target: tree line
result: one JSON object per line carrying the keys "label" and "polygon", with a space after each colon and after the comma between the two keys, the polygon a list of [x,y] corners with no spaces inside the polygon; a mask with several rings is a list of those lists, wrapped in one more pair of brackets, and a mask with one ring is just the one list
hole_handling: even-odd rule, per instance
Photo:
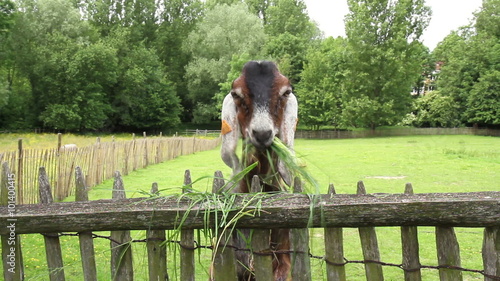
{"label": "tree line", "polygon": [[[0,128],[7,129],[43,128],[76,132],[105,131],[162,130],[176,127],[182,122],[204,123],[218,119],[222,101],[247,60],[265,59],[277,62],[281,71],[291,79],[300,104],[299,115],[302,124],[313,129],[325,127],[343,128],[352,127],[373,128],[386,125],[438,126],[449,127],[471,125],[495,127],[500,125],[500,23],[497,16],[500,11],[500,0],[485,0],[470,25],[462,27],[448,35],[432,52],[422,44],[421,37],[433,14],[423,0],[348,0],[349,12],[345,19],[346,37],[325,38],[308,14],[304,0],[5,0],[0,3]],[[437,62],[441,68],[439,73],[434,69]]]}

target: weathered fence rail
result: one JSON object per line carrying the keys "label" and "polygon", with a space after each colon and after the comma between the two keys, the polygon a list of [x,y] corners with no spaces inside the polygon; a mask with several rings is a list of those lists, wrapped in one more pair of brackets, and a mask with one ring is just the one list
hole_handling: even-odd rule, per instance
{"label": "weathered fence rail", "polygon": [[[268,228],[270,224],[277,228],[332,227],[401,226],[443,226],[484,227],[500,225],[500,192],[476,192],[472,193],[444,193],[407,195],[403,194],[351,195],[347,194],[327,195],[293,194],[286,193],[266,194],[234,194],[231,199],[234,204],[225,208],[227,213],[217,212],[221,206],[211,206],[216,203],[185,195],[181,198],[174,196],[155,198],[136,198],[116,200],[105,200],[43,204],[17,205],[16,210],[17,225],[16,230],[19,234],[47,232],[78,232],[90,229],[97,231],[118,230],[178,229],[182,217],[182,229],[199,229],[205,227],[213,227],[213,223],[219,221],[224,217],[230,219],[243,212],[250,214],[238,219],[235,225],[239,228]],[[7,207],[0,207],[0,220],[9,218]],[[204,213],[218,215],[210,218],[208,225]],[[7,234],[8,230],[0,227],[0,234]]]}
{"label": "weathered fence rail", "polygon": [[[59,203],[51,202],[50,184],[45,169],[40,169],[39,184],[41,204],[21,205],[12,204],[10,173],[8,166],[5,162],[2,166],[0,220],[15,228],[0,227],[5,280],[22,280],[23,265],[19,235],[26,233],[42,233],[45,238],[48,264],[51,280],[64,280],[64,268],[59,237],[64,232],[76,232],[80,239],[83,274],[86,280],[96,280],[95,263],[92,240],[93,231],[110,230],[111,280],[133,280],[133,269],[130,230],[147,230],[146,238],[149,270],[149,280],[168,280],[165,230],[174,229],[181,232],[180,247],[181,280],[194,280],[195,256],[191,253],[200,246],[194,243],[193,229],[211,229],[214,237],[221,238],[208,241],[221,241],[205,247],[212,249],[211,280],[234,280],[235,268],[234,251],[251,251],[254,255],[256,281],[269,279],[273,267],[269,265],[275,253],[260,242],[269,240],[270,228],[292,228],[291,253],[293,257],[292,280],[319,280],[311,277],[308,228],[325,228],[325,257],[320,257],[325,262],[328,280],[347,280],[345,266],[351,262],[345,260],[342,247],[342,228],[347,227],[358,227],[364,259],[358,263],[364,263],[367,280],[384,280],[383,266],[395,266],[405,270],[405,280],[422,280],[420,273],[421,268],[433,268],[439,271],[440,280],[463,280],[462,271],[470,271],[484,275],[484,281],[500,280],[500,192],[412,194],[411,186],[407,185],[405,194],[367,194],[362,182],[358,183],[357,195],[336,194],[332,185],[329,194],[319,195],[282,193],[224,194],[205,196],[199,193],[185,194],[181,196],[157,196],[158,185],[152,184],[151,197],[126,199],[120,172],[116,172],[112,200],[87,201],[86,191],[81,170],[76,168],[77,202]],[[461,267],[459,246],[453,228],[458,227],[484,227],[482,257],[484,268],[480,270],[470,270]],[[387,264],[380,260],[376,229],[380,226],[402,226],[402,264]],[[437,266],[424,266],[419,262],[417,226],[436,226]],[[250,248],[240,249],[224,242],[232,227],[253,229],[255,235]],[[218,192],[225,183],[219,171],[214,178],[214,192]],[[191,183],[190,174],[186,173],[184,183],[188,187]],[[252,190],[259,191],[258,181],[254,181]],[[18,258],[9,264],[9,254]],[[19,270],[15,274],[8,270],[13,266]],[[294,190],[300,193],[300,184],[296,184]],[[7,241],[15,241],[13,247]]]}
{"label": "weathered fence rail", "polygon": [[91,187],[113,177],[115,171],[119,171],[125,175],[134,170],[175,158],[182,155],[186,155],[201,151],[213,149],[220,144],[220,138],[205,139],[194,137],[147,137],[133,137],[132,140],[124,141],[101,142],[98,137],[95,144],[83,147],[74,147],[70,149],[66,149],[59,144],[60,148],[46,149],[24,149],[20,139],[18,151],[0,152],[0,163],[7,162],[11,168],[16,180],[17,204],[24,204],[38,203],[37,176],[39,167],[45,167],[49,177],[49,181],[52,187],[53,197],[57,200],[61,200],[73,194],[75,188],[74,171],[77,166],[81,167],[86,173],[85,178],[86,185]]}

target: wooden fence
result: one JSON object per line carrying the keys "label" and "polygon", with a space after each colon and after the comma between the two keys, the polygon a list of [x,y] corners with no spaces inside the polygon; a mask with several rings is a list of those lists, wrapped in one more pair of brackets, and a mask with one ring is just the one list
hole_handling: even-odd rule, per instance
{"label": "wooden fence", "polygon": [[[146,237],[149,270],[148,277],[142,275],[141,280],[171,280],[167,271],[167,251],[165,230],[175,229],[180,232],[179,250],[168,255],[178,254],[180,274],[179,280],[195,280],[195,249],[200,247],[194,240],[194,229],[212,229],[215,243],[206,248],[212,249],[210,280],[235,280],[235,251],[251,251],[254,255],[255,280],[271,280],[271,260],[274,253],[264,241],[269,241],[269,228],[291,228],[292,280],[298,281],[319,280],[312,277],[309,249],[309,228],[324,228],[325,256],[320,257],[326,264],[327,280],[354,280],[346,274],[345,266],[349,263],[343,256],[343,227],[358,227],[364,259],[365,274],[368,281],[384,279],[383,266],[395,266],[404,270],[405,280],[422,280],[421,268],[433,268],[439,271],[440,280],[458,281],[463,280],[462,271],[471,271],[483,276],[486,281],[500,280],[500,192],[413,194],[411,185],[407,184],[405,194],[367,194],[362,182],[358,182],[358,190],[356,195],[336,194],[332,185],[329,194],[276,193],[228,194],[211,195],[202,200],[199,193],[186,194],[182,196],[153,196],[149,198],[126,199],[120,173],[116,171],[112,200],[88,201],[84,177],[80,169],[76,169],[76,202],[53,203],[47,172],[41,167],[39,178],[41,204],[23,205],[11,204],[15,181],[11,180],[8,166],[5,162],[2,167],[0,219],[8,226],[0,226],[5,281],[22,280],[24,274],[19,234],[32,233],[42,233],[45,240],[48,270],[51,280],[65,280],[64,266],[59,238],[63,232],[75,232],[79,239],[84,280],[97,280],[93,240],[93,231],[110,230],[111,268],[110,280],[133,280],[134,274],[130,230],[147,230]],[[484,227],[482,254],[484,268],[480,270],[461,268],[459,245],[453,227]],[[382,226],[401,226],[402,260],[400,264],[388,264],[380,260],[376,228]],[[434,226],[436,230],[437,266],[422,266],[419,257],[418,226]],[[240,249],[225,243],[232,227],[254,229],[250,248]],[[221,172],[216,172],[212,191],[217,192],[224,186]],[[294,192],[301,192],[300,180],[295,180]],[[184,185],[192,185],[188,171],[185,176]],[[261,189],[255,179],[252,185],[253,192]],[[156,194],[158,187],[153,183],[152,194]]]}
{"label": "wooden fence", "polygon": [[158,137],[143,137],[125,141],[100,142],[99,137],[94,145],[69,149],[23,149],[22,140],[19,140],[19,150],[0,153],[0,163],[7,162],[12,169],[12,173],[16,175],[17,199],[17,204],[30,204],[38,202],[37,177],[39,167],[45,167],[50,176],[49,180],[55,200],[61,200],[73,194],[75,188],[73,175],[76,167],[80,166],[86,173],[85,177],[86,185],[90,187],[100,184],[104,180],[112,178],[115,171],[119,171],[125,175],[134,170],[175,158],[182,155],[186,155],[201,151],[213,149],[220,144],[220,138],[206,139],[194,137]]}

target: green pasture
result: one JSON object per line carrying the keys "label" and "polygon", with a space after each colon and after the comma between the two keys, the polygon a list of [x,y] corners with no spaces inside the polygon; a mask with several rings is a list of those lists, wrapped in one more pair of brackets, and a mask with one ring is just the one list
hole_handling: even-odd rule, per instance
{"label": "green pasture", "polygon": [[[316,178],[320,185],[320,192],[325,193],[329,183],[334,183],[337,193],[355,193],[357,180],[364,181],[368,193],[402,193],[406,182],[412,183],[415,193],[493,191],[499,191],[500,151],[500,138],[473,136],[410,136],[404,137],[338,140],[309,140],[297,139],[295,145],[296,151],[306,169]],[[211,191],[211,178],[215,170],[221,170],[227,178],[232,171],[221,162],[218,149],[185,156],[134,172],[123,178],[128,197],[139,197],[148,192],[153,182],[157,182],[164,195],[180,193],[185,169],[190,169],[193,180],[200,179],[193,187],[200,192]],[[42,236],[38,235],[23,235],[23,255],[26,266],[26,280],[48,280]],[[463,268],[482,269],[481,247],[483,230],[476,228],[457,228],[456,233],[460,243]],[[386,227],[377,229],[382,262],[401,264],[400,228]],[[67,280],[82,280],[77,237],[61,237]],[[419,232],[421,263],[425,265],[437,265],[434,227],[420,227]],[[344,233],[344,242],[345,257],[349,260],[363,260],[357,229],[345,228]],[[99,280],[109,280],[109,241],[95,238]],[[144,243],[133,243],[136,280],[147,280],[147,256]],[[323,256],[323,229],[311,229],[311,251],[313,255]],[[210,250],[200,250],[197,276],[199,280],[206,280],[211,254]],[[90,194],[90,200],[111,198],[112,180],[108,180],[101,185],[93,188]],[[363,266],[358,264],[348,264],[347,269],[348,280],[365,280]],[[320,260],[312,259],[314,280],[324,280],[325,263]],[[396,268],[384,267],[385,280],[403,280],[403,270]],[[439,280],[437,270],[423,269],[423,280]],[[464,280],[484,280],[480,274],[464,273]],[[144,239],[144,231],[133,231],[133,239]],[[169,268],[178,270],[178,260],[172,259],[169,263]],[[200,231],[201,243],[208,244]],[[178,251],[177,247],[171,245],[168,251]]]}

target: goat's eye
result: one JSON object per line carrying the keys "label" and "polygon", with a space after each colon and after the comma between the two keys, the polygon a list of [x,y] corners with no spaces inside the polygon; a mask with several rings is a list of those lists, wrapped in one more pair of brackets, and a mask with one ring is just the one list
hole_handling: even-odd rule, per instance
{"label": "goat's eye", "polygon": [[232,91],[230,92],[233,98],[236,99],[241,97],[234,91]]}
{"label": "goat's eye", "polygon": [[288,97],[292,92],[291,90],[288,90],[284,92],[283,95],[284,97]]}

